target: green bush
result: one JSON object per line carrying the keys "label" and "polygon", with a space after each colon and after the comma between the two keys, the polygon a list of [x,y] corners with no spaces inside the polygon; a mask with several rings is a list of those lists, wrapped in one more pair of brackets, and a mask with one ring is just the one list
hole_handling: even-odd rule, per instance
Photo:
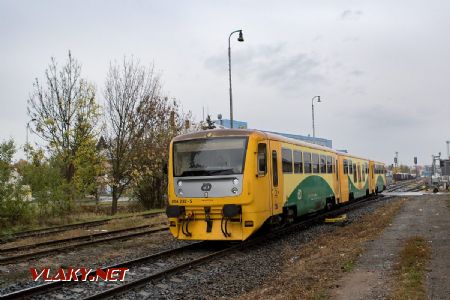
{"label": "green bush", "polygon": [[35,212],[33,207],[30,202],[26,200],[26,190],[23,185],[23,183],[18,173],[14,169],[12,162],[13,157],[16,151],[13,140],[0,142],[0,224],[3,229],[11,225],[14,225],[20,223],[27,223],[32,220]]}

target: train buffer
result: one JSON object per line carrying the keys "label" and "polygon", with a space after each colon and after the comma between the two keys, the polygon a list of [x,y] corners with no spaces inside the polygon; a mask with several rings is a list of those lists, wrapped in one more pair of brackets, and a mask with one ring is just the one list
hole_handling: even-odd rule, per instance
{"label": "train buffer", "polygon": [[332,218],[327,218],[323,221],[326,223],[333,224],[341,224],[341,225],[345,224],[348,220],[346,213]]}

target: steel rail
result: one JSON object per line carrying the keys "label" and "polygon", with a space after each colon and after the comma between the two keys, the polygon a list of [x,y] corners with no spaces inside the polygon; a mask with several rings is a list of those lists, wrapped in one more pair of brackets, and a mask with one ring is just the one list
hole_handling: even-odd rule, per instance
{"label": "steel rail", "polygon": [[[63,286],[63,285],[67,286],[76,284],[80,281],[54,281],[56,282],[50,282],[31,287],[17,291],[2,295],[0,295],[0,299],[22,299],[24,298],[42,294],[49,291],[56,289]],[[186,250],[197,247],[205,242],[194,242],[194,243],[187,245],[167,250],[161,251],[157,253],[143,257],[126,261],[120,263],[98,268],[103,271],[112,268],[117,268],[129,266],[135,264],[142,263],[146,262],[150,260],[155,260]],[[80,280],[81,276],[80,274],[77,278]],[[98,275],[95,271],[93,274]]]}
{"label": "steel rail", "polygon": [[83,242],[75,244],[70,244],[55,248],[51,248],[39,251],[21,254],[13,256],[5,257],[0,258],[0,265],[8,264],[19,261],[25,259],[38,258],[44,255],[53,253],[58,252],[62,252],[68,250],[68,249],[73,250],[74,248],[106,242],[114,240],[124,240],[136,237],[154,233],[168,230],[168,227],[160,227],[162,228],[153,229],[135,233],[124,235],[114,236],[112,237]]}
{"label": "steel rail", "polygon": [[155,217],[164,213],[162,212],[156,212],[151,213],[146,213],[128,216],[116,217],[115,218],[111,217],[105,219],[93,221],[84,222],[44,228],[38,229],[19,232],[9,235],[4,235],[0,236],[0,244],[9,242],[14,241],[20,238],[34,237],[37,236],[43,236],[66,231],[75,229],[84,228],[88,228],[103,225],[113,220],[117,220],[130,218],[135,217],[145,217],[143,218]]}
{"label": "steel rail", "polygon": [[334,215],[341,214],[350,210],[361,206],[369,201],[373,203],[377,199],[382,199],[386,200],[392,197],[389,196],[374,196],[362,200],[356,201],[352,203],[335,210],[318,214],[306,220],[297,223],[290,226],[273,231],[265,235],[254,238],[233,246],[215,252],[176,266],[172,268],[132,281],[93,295],[81,299],[88,300],[103,299],[117,295],[120,295],[128,290],[142,286],[148,283],[168,276],[193,267],[220,257],[235,251],[244,249],[274,238],[279,238],[279,237],[295,230],[311,226],[325,218]]}
{"label": "steel rail", "polygon": [[[232,252],[238,250],[261,243],[269,239],[278,238],[287,233],[303,228],[311,226],[325,218],[336,215],[341,214],[360,207],[367,203],[373,203],[382,200],[387,200],[391,198],[395,198],[395,196],[376,195],[350,203],[333,210],[313,215],[306,219],[289,226],[272,231],[262,236],[259,236],[243,242],[187,262],[178,265],[174,267],[124,284],[90,296],[83,298],[83,300],[92,299],[102,299],[120,294],[130,289],[135,288],[156,280],[176,273],[187,268],[199,265]],[[10,293],[2,296],[2,299],[17,299],[41,294],[58,288],[66,285],[76,284],[77,281],[66,282],[61,281],[57,282],[52,282]],[[169,255],[208,243],[202,240],[189,245],[160,252],[155,254],[140,258],[101,268],[103,271],[110,268],[128,267],[132,265],[146,262],[149,260],[162,258]]]}

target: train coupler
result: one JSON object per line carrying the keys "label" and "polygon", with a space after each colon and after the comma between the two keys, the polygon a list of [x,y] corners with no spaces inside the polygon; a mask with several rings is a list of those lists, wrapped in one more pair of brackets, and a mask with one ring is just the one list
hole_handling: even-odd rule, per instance
{"label": "train coupler", "polygon": [[210,215],[211,209],[211,207],[206,207],[204,208],[205,212],[205,220],[207,225],[206,230],[207,233],[211,233],[212,232],[212,228],[213,222]]}

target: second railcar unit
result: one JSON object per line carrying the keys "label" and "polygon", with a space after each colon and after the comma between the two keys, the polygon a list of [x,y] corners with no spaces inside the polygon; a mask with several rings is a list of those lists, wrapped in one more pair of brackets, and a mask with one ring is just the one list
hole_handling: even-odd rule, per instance
{"label": "second railcar unit", "polygon": [[227,129],[203,131],[175,137],[170,146],[170,156],[168,166],[168,193],[169,205],[167,209],[171,233],[179,239],[194,240],[245,240],[266,223],[290,222],[297,217],[382,191],[386,184],[383,164],[369,160],[337,152],[328,148],[255,130],[238,130]]}

